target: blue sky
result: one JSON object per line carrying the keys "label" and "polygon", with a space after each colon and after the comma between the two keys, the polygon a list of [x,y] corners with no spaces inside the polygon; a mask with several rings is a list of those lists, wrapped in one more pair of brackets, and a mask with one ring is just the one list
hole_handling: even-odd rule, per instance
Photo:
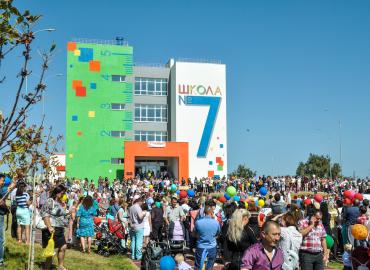
{"label": "blue sky", "polygon": [[[65,134],[65,99],[66,43],[73,38],[113,39],[117,36],[124,36],[134,48],[134,60],[139,63],[165,63],[172,57],[218,59],[227,65],[228,116],[228,146],[229,170],[234,169],[239,163],[244,163],[261,174],[294,174],[299,161],[305,161],[310,153],[329,154],[334,162],[339,162],[340,136],[342,147],[342,162],[345,175],[370,176],[370,30],[370,1],[363,0],[353,1],[340,0],[332,1],[275,1],[201,1],[197,0],[177,1],[97,1],[67,0],[61,1],[32,0],[28,1],[16,1],[22,8],[26,8],[37,14],[44,14],[36,29],[52,27],[57,29],[52,33],[39,33],[34,48],[47,48],[54,40],[58,47],[47,77],[48,87],[45,100],[45,110],[47,114],[47,124],[52,125],[56,133]],[[19,68],[16,54],[4,63],[1,71],[9,73],[7,83],[0,87],[0,106],[5,110],[9,100],[9,91],[13,91],[15,71]],[[41,105],[33,110],[32,121],[39,121],[41,114]],[[34,53],[35,69],[39,58]],[[64,73],[63,78],[54,75]]]}

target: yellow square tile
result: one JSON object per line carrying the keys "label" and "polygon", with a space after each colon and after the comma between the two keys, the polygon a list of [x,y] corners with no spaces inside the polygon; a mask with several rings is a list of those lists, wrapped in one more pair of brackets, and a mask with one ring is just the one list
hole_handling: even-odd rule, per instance
{"label": "yellow square tile", "polygon": [[73,158],[73,154],[69,154],[69,158]]}
{"label": "yellow square tile", "polygon": [[93,118],[95,117],[95,111],[89,111],[88,113],[88,117]]}
{"label": "yellow square tile", "polygon": [[80,56],[80,52],[81,54],[80,50],[74,50],[74,55],[76,56]]}

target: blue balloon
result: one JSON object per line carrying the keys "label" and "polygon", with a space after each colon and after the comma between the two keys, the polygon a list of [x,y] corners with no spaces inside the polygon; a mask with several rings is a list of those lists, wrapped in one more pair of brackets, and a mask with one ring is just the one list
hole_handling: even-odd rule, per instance
{"label": "blue balloon", "polygon": [[195,194],[194,190],[189,189],[187,192],[188,196],[190,197],[194,197],[195,195]]}
{"label": "blue balloon", "polygon": [[176,194],[180,194],[180,190],[178,190],[177,189]]}
{"label": "blue balloon", "polygon": [[226,193],[225,192],[224,197],[227,199],[225,200],[230,200],[231,197]]}
{"label": "blue balloon", "polygon": [[12,181],[10,177],[9,176],[5,176],[4,185],[5,186],[9,186],[10,185]]}
{"label": "blue balloon", "polygon": [[165,256],[160,259],[160,270],[174,270],[176,265],[175,260],[170,256]]}
{"label": "blue balloon", "polygon": [[265,196],[268,192],[267,188],[265,187],[261,187],[259,191],[259,193],[263,196]]}
{"label": "blue balloon", "polygon": [[240,197],[238,196],[234,196],[234,199],[233,197],[234,201],[239,202],[240,201]]}

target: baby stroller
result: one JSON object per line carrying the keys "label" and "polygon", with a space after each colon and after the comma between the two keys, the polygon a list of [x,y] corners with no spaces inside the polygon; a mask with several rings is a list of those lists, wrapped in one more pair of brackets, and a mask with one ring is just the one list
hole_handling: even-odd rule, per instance
{"label": "baby stroller", "polygon": [[141,269],[144,270],[160,270],[160,261],[161,257],[168,255],[170,255],[170,251],[167,243],[165,242],[160,242],[150,241],[143,255],[141,263]]}
{"label": "baby stroller", "polygon": [[168,244],[170,251],[171,255],[175,255],[179,253],[183,254],[185,258],[185,229],[182,223],[178,221],[174,221],[176,222],[171,223],[168,229]]}
{"label": "baby stroller", "polygon": [[355,270],[369,270],[370,268],[369,250],[367,247],[361,246],[357,246],[359,247],[355,247],[352,253],[351,262],[352,260],[352,269]]}
{"label": "baby stroller", "polygon": [[126,254],[127,250],[121,246],[121,240],[125,238],[125,231],[123,225],[118,221],[108,219],[108,223],[103,223],[102,220],[94,219],[95,226],[96,232],[96,244],[98,248],[98,254],[106,256],[113,254]]}

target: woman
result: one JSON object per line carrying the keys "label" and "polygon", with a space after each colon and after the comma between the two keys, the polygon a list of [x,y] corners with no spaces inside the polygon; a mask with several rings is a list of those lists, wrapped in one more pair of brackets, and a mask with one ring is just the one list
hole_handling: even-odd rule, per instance
{"label": "woman", "polygon": [[18,185],[16,193],[16,203],[17,207],[16,209],[17,229],[17,233],[18,243],[22,243],[22,236],[25,231],[25,233],[26,244],[28,245],[30,240],[30,225],[31,221],[29,207],[29,201],[30,197],[28,193],[25,192],[26,185],[23,181]]}
{"label": "woman", "polygon": [[152,230],[151,215],[149,211],[149,208],[147,204],[146,203],[142,206],[142,210],[145,211],[146,211],[146,213],[143,220],[144,226],[144,239],[143,246],[144,248],[148,245],[150,237],[150,234]]}
{"label": "woman", "polygon": [[249,211],[245,209],[236,209],[231,218],[227,224],[226,244],[224,244],[224,257],[227,265],[227,269],[233,269],[237,270],[240,269],[242,255],[247,248],[257,242],[256,232],[248,225],[249,219],[251,215]]}
{"label": "woman", "polygon": [[88,254],[92,253],[91,252],[91,248],[92,238],[94,235],[94,226],[93,217],[96,216],[97,210],[93,205],[93,201],[91,196],[88,196],[84,198],[84,199],[81,206],[78,208],[77,213],[77,226],[76,235],[81,238],[80,239],[83,253],[85,253],[86,249],[85,248],[85,238],[87,238],[88,246]]}
{"label": "woman", "polygon": [[117,218],[121,223],[124,228],[125,232],[125,238],[121,240],[121,246],[126,249],[128,236],[129,231],[128,220],[129,215],[128,214],[128,205],[124,199],[120,198],[119,202],[120,206],[120,210],[119,208],[117,215]]}
{"label": "woman", "polygon": [[152,228],[152,232],[153,240],[162,241],[162,231],[164,220],[164,214],[163,210],[161,206],[161,203],[159,198],[157,198],[152,206],[151,217]]}
{"label": "woman", "polygon": [[[65,251],[67,247],[64,232],[64,228],[68,225],[66,209],[62,207],[62,198],[66,191],[65,185],[60,184],[54,188],[54,189],[51,193],[50,197],[46,202],[41,211],[41,215],[47,228],[47,229],[42,230],[42,247],[45,248],[46,247],[51,236],[53,233],[53,237],[55,244],[55,251],[57,255],[58,259],[58,266],[57,270],[66,270],[64,263]],[[46,258],[45,267],[47,270],[51,269],[52,257]]]}
{"label": "woman", "polygon": [[[288,250],[296,253],[298,259],[299,249],[302,242],[302,237],[301,233],[297,229],[297,220],[295,219],[295,215],[291,212],[287,212],[287,213],[276,216],[271,220],[277,221],[281,216],[281,237],[279,243],[279,247],[283,250],[284,256],[284,261],[289,263],[289,257]],[[299,211],[297,209],[293,211]]]}

